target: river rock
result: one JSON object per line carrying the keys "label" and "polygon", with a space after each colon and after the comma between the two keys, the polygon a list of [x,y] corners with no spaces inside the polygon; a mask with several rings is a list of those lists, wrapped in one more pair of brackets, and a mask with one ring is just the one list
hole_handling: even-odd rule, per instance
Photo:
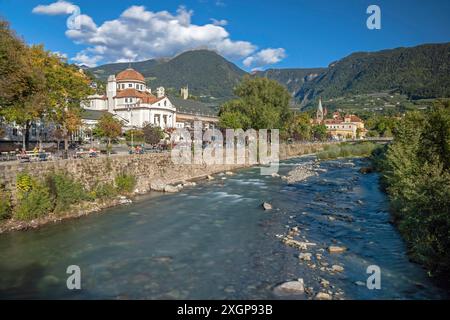
{"label": "river rock", "polygon": [[265,210],[272,210],[273,208],[271,204],[266,202],[265,201],[262,205],[262,206],[264,209]]}
{"label": "river rock", "polygon": [[320,292],[316,294],[315,299],[318,300],[331,300],[332,298],[330,294],[328,293],[322,292]]}
{"label": "river rock", "polygon": [[302,295],[305,293],[304,280],[300,278],[296,281],[290,281],[283,283],[279,285],[274,288],[274,293],[279,296],[294,295]]}
{"label": "river rock", "polygon": [[163,192],[166,185],[165,183],[160,180],[156,180],[151,183],[150,188],[151,190]]}
{"label": "river rock", "polygon": [[225,175],[230,175],[228,176],[234,175],[234,173],[230,171],[225,172]]}
{"label": "river rock", "polygon": [[176,186],[166,185],[164,188],[164,192],[170,193],[174,193],[178,192],[183,188],[181,187],[180,189],[180,186]]}
{"label": "river rock", "polygon": [[344,271],[344,267],[343,267],[339,265],[332,265],[331,270],[333,272],[342,272]]}
{"label": "river rock", "polygon": [[183,182],[182,186],[185,187],[189,187],[196,186],[196,183],[194,182],[187,181],[189,182]]}
{"label": "river rock", "polygon": [[333,246],[329,246],[328,249],[329,252],[332,253],[342,253],[346,251],[347,249],[345,247]]}
{"label": "river rock", "polygon": [[316,244],[314,243],[308,242],[304,242],[292,239],[288,237],[286,237],[282,240],[286,245],[303,250],[305,250],[309,247],[307,246],[316,246]]}
{"label": "river rock", "polygon": [[274,178],[278,178],[281,176],[277,173],[273,173],[270,175]]}
{"label": "river rock", "polygon": [[321,279],[320,283],[322,287],[327,288],[330,284],[330,282],[329,281],[325,279]]}
{"label": "river rock", "polygon": [[300,253],[299,255],[299,259],[305,261],[311,261],[311,258],[312,254],[310,253]]}
{"label": "river rock", "polygon": [[214,180],[214,177],[210,175],[207,175],[207,180]]}
{"label": "river rock", "polygon": [[282,178],[284,180],[289,184],[291,184],[302,181],[312,176],[314,176],[318,175],[313,166],[311,163],[306,163],[298,166],[289,172],[287,176]]}
{"label": "river rock", "polygon": [[371,173],[375,170],[374,169],[373,167],[363,167],[359,169],[359,172],[362,174],[366,174]]}
{"label": "river rock", "polygon": [[120,205],[131,204],[132,202],[133,201],[123,196],[119,196],[119,203]]}

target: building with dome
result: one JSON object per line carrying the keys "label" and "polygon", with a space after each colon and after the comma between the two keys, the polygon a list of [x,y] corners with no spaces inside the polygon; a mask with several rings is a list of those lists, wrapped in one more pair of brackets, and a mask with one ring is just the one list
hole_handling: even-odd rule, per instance
{"label": "building with dome", "polygon": [[[115,75],[108,76],[107,86],[105,95],[94,95],[90,96],[87,104],[83,106],[88,112],[88,114],[99,114],[99,112],[109,112],[124,122],[126,128],[141,128],[146,124],[150,124],[158,126],[164,129],[177,127],[176,122],[176,109],[167,96],[163,87],[158,87],[153,94],[150,88],[147,87],[144,76],[132,68],[129,68]],[[85,119],[85,124],[90,125],[95,125],[95,119]]]}

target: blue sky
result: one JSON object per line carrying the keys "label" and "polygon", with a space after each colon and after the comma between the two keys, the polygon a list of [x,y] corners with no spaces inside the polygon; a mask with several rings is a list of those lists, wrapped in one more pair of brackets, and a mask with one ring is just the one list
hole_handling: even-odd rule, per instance
{"label": "blue sky", "polygon": [[[450,1],[446,0],[342,0],[338,1],[324,0],[187,0],[183,1],[161,0],[71,0],[27,0],[0,0],[0,15],[10,21],[12,28],[30,44],[43,43],[47,49],[66,55],[70,61],[92,65],[108,62],[144,60],[150,58],[169,57],[188,49],[207,48],[217,51],[246,70],[256,69],[324,66],[355,51],[371,51],[389,48],[450,41]],[[366,26],[366,8],[374,3],[381,8],[381,30],[369,30]],[[75,15],[77,6],[82,14],[75,19],[78,24],[68,29],[66,22],[70,15]]]}

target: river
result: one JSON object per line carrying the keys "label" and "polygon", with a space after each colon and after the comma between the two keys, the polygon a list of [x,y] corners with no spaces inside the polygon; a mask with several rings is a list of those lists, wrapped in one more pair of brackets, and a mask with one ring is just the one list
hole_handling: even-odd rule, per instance
{"label": "river", "polygon": [[[322,161],[320,167],[323,171],[319,175],[293,185],[288,185],[280,179],[261,175],[259,168],[241,169],[231,176],[217,175],[215,180],[201,182],[176,194],[150,194],[136,199],[133,204],[109,209],[102,213],[43,227],[36,230],[0,235],[0,298],[53,299],[277,299],[272,290],[275,285],[292,279],[303,278],[306,287],[317,293],[322,290],[320,280],[325,279],[330,282],[331,293],[341,292],[334,298],[351,299],[435,299],[448,298],[445,292],[433,285],[422,268],[408,260],[405,246],[396,229],[389,222],[387,197],[378,189],[378,175],[374,173],[362,175],[357,170],[368,163],[361,159]],[[318,245],[309,251],[314,255],[311,262],[299,261],[297,249],[286,246],[279,238],[296,225],[300,230],[300,236]],[[77,264],[81,270],[81,290],[68,290],[66,286],[66,267]],[[365,269],[370,265],[378,265],[381,271],[381,289],[370,290],[364,285],[368,276]],[[297,164],[311,161],[311,157],[302,157],[281,162],[280,174],[285,174]],[[339,254],[329,254],[325,249],[330,245],[344,246],[349,250]],[[340,264],[345,270],[339,273],[329,273],[327,265]],[[260,205],[264,200],[273,204],[273,210],[264,211]],[[315,255],[319,251],[323,258],[318,262]],[[300,298],[309,298],[314,295],[306,295]]]}

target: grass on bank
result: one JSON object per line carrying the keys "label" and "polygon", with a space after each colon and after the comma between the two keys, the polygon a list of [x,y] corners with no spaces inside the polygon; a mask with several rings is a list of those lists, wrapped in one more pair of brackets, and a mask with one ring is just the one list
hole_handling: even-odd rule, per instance
{"label": "grass on bank", "polygon": [[325,160],[332,159],[350,157],[369,157],[374,151],[376,149],[381,147],[380,145],[370,142],[363,142],[354,144],[348,143],[343,143],[330,145],[326,145],[323,150],[317,154],[317,158],[321,160]]}
{"label": "grass on bank", "polygon": [[16,180],[16,187],[13,193],[0,186],[0,220],[11,218],[26,221],[42,217],[52,213],[57,214],[61,214],[68,211],[75,205],[85,201],[94,201],[98,199],[104,200],[113,198],[120,194],[131,194],[136,184],[136,179],[133,175],[123,173],[118,175],[115,179],[113,183],[100,183],[90,189],[85,188],[81,182],[77,181],[65,173],[60,172],[48,174],[44,179],[36,178],[25,172],[17,175]]}

